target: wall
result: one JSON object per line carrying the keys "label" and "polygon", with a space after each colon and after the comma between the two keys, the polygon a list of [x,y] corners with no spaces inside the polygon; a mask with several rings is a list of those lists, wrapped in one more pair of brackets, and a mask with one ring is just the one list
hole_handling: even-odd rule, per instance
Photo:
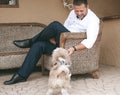
{"label": "wall", "polygon": [[[62,0],[19,0],[19,8],[0,8],[0,23],[18,22],[40,22],[46,24],[50,23],[51,21],[56,20],[61,21],[59,22],[63,23],[67,16],[69,12],[69,10],[68,9],[63,7],[63,3]],[[114,0],[88,0],[90,4],[90,8],[100,17],[108,16],[111,15],[115,15],[120,14],[120,8],[119,3],[120,5],[120,0],[115,0],[115,3]]]}
{"label": "wall", "polygon": [[[113,19],[115,20],[104,21],[103,28],[102,40],[101,47],[100,62],[100,64],[104,64],[109,65],[116,66],[120,67],[120,19]],[[91,9],[100,17],[104,17],[109,16],[119,15],[120,17],[120,0],[89,0],[89,4]]]}
{"label": "wall", "polygon": [[103,30],[102,40],[101,47],[100,62],[100,63],[109,65],[118,66],[120,67],[120,19],[113,19],[115,20],[104,21]]}
{"label": "wall", "polygon": [[46,24],[50,23],[51,21],[56,20],[60,21],[62,24],[66,18],[66,15],[67,17],[69,11],[65,8],[63,7],[62,0],[19,0],[19,8],[0,8],[0,23],[13,22],[40,22]]}
{"label": "wall", "polygon": [[100,17],[104,17],[114,15],[120,15],[120,0],[88,0],[89,2],[90,8]]}

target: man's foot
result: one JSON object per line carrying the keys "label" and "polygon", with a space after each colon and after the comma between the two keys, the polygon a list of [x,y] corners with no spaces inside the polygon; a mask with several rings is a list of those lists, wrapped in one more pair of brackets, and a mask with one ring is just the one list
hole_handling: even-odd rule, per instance
{"label": "man's foot", "polygon": [[26,79],[22,77],[18,74],[17,74],[13,75],[13,77],[9,80],[4,82],[4,85],[9,85],[14,84],[20,82],[25,82],[26,80]]}
{"label": "man's foot", "polygon": [[26,39],[24,40],[17,40],[13,41],[13,44],[21,48],[29,48],[31,45],[31,40],[30,39]]}

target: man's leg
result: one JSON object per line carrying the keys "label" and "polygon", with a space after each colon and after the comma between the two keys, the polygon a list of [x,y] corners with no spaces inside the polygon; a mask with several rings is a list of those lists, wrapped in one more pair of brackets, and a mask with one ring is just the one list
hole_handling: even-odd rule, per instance
{"label": "man's leg", "polygon": [[64,32],[68,32],[70,31],[66,29],[62,24],[57,21],[53,21],[55,22],[50,23],[46,28],[37,35],[32,38],[32,42],[35,42],[39,40],[39,41],[42,40],[42,41],[45,40],[49,40],[50,38],[54,38],[59,34],[60,36],[60,33]]}
{"label": "man's leg", "polygon": [[29,76],[33,71],[37,63],[42,55],[42,54],[46,53],[49,54],[50,53],[56,48],[55,45],[52,44],[48,42],[44,41],[45,42],[37,42],[32,45],[26,57],[24,62],[23,62],[22,66],[17,73],[13,75],[13,76],[9,81],[5,81],[4,84],[7,85],[14,84],[20,82],[26,81]]}
{"label": "man's leg", "polygon": [[22,65],[22,66],[17,73],[26,79],[29,77],[29,76],[33,71],[37,63],[42,55],[44,51],[45,46],[45,42],[37,42],[33,44],[30,49]]}
{"label": "man's leg", "polygon": [[30,44],[32,44],[38,41],[49,41],[50,38],[55,38],[57,42],[58,45],[59,43],[59,38],[61,33],[65,32],[69,32],[69,30],[68,30],[60,23],[56,21],[55,21],[51,23],[47,26],[47,27],[38,34],[37,35],[30,39],[30,41],[27,40],[17,41],[16,41],[13,43],[19,47],[23,47],[24,48],[31,45],[27,44],[30,42],[32,43]]}
{"label": "man's leg", "polygon": [[27,79],[29,76],[33,71],[36,65],[40,58],[43,54],[51,54],[54,49],[56,48],[55,45],[52,44],[46,41],[40,41],[38,42],[37,42],[31,46],[30,50],[26,58],[25,57],[25,61],[24,61],[22,66],[18,72],[20,75]]}

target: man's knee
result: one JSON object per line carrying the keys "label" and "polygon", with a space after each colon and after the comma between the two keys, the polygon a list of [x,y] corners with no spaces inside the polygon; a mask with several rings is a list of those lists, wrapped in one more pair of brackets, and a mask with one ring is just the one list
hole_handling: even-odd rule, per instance
{"label": "man's knee", "polygon": [[57,21],[54,21],[50,24],[55,25],[63,25],[61,23]]}

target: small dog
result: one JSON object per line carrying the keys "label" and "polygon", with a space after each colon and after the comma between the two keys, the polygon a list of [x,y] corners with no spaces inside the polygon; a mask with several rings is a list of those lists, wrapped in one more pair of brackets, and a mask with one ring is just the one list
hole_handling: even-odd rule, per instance
{"label": "small dog", "polygon": [[71,86],[70,84],[71,74],[69,69],[71,65],[71,62],[70,57],[67,50],[66,50],[62,48],[57,48],[53,51],[52,58],[52,68],[50,70],[49,79],[48,86],[49,88],[46,94],[47,95],[69,95],[68,90]]}

